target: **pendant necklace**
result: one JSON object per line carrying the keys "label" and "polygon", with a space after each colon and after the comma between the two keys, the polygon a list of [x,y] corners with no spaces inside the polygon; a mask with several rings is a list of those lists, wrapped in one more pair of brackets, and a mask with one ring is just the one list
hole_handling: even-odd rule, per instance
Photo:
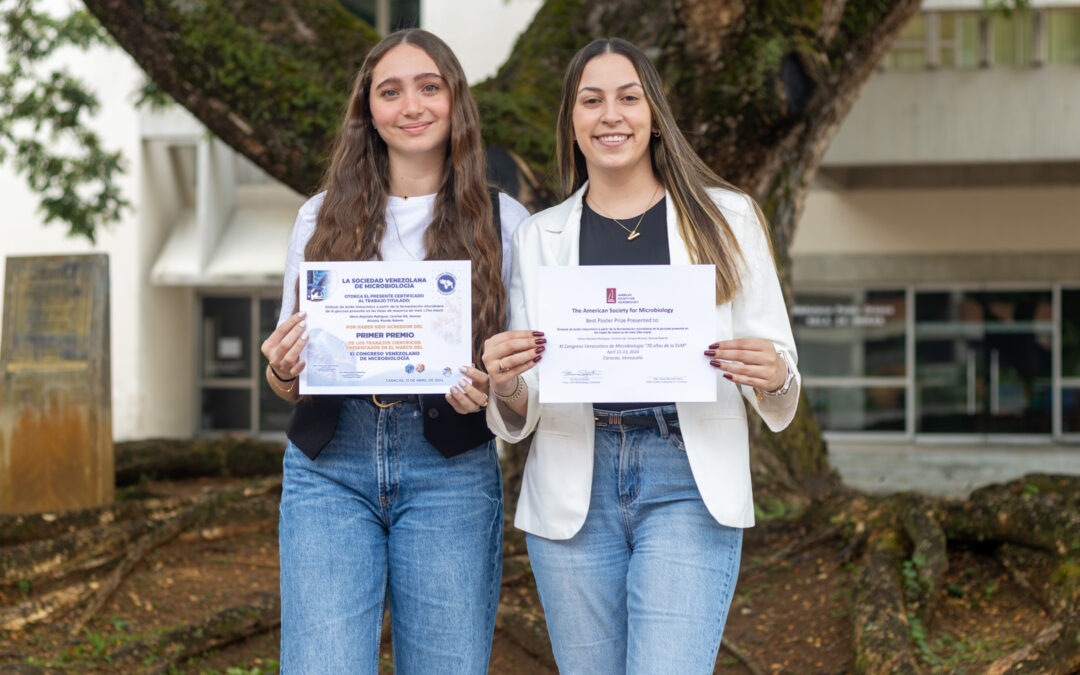
{"label": "pendant necklace", "polygon": [[642,235],[638,230],[643,220],[644,216],[648,211],[653,200],[660,189],[661,185],[658,183],[652,194],[646,204],[645,210],[641,214],[637,222],[632,230],[617,219],[609,215],[604,210],[599,209],[598,205],[594,202],[593,206],[597,208],[601,215],[613,221],[628,233],[627,241],[632,241]]}

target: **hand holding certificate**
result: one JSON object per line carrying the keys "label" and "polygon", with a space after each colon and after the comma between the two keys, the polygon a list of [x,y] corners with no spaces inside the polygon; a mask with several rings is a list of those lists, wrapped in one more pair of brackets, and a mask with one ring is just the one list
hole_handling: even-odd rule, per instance
{"label": "hand holding certificate", "polygon": [[650,265],[624,266],[541,267],[540,272],[539,326],[544,329],[549,346],[539,367],[540,403],[714,401],[716,396],[716,373],[702,363],[701,347],[711,342],[715,327],[715,268],[711,265]]}
{"label": "hand holding certificate", "polygon": [[460,379],[459,366],[472,362],[471,269],[470,261],[420,261],[416,262],[306,262],[301,265],[300,309],[306,311],[310,338],[303,352],[307,366],[300,374],[300,394],[374,394],[447,393]]}

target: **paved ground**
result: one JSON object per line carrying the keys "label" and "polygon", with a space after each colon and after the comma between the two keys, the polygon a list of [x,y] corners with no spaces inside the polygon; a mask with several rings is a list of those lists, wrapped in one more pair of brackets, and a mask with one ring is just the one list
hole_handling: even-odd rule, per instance
{"label": "paved ground", "polygon": [[1059,473],[1080,475],[1080,445],[1009,445],[969,446],[904,443],[832,442],[828,443],[830,461],[848,485],[871,492],[886,493],[913,490],[941,496],[965,497],[978,486],[1007,481],[1029,473]]}

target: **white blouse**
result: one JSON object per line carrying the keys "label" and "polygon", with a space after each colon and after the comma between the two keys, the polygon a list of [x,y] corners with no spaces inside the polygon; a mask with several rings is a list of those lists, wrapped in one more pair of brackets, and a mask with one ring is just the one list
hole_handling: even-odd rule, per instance
{"label": "white blouse", "polygon": [[[386,213],[387,226],[380,246],[383,260],[388,261],[424,260],[426,253],[423,242],[423,234],[432,218],[436,194],[405,198],[389,196]],[[321,192],[305,202],[299,210],[291,236],[284,273],[281,309],[278,324],[282,323],[296,311],[296,291],[300,265],[304,258],[305,248],[315,229],[317,216],[322,204],[325,192]],[[509,287],[511,263],[511,242],[515,229],[529,214],[525,207],[508,195],[500,193],[500,216],[503,253],[502,260],[502,275],[504,284]]]}

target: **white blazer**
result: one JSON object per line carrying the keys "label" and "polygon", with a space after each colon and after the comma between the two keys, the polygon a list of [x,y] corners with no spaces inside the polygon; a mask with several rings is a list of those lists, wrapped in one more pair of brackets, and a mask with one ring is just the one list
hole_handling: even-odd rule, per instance
{"label": "white blazer", "polygon": [[[539,404],[536,368],[523,375],[528,387],[528,411],[524,420],[501,402],[487,407],[488,424],[494,433],[507,442],[517,443],[536,430],[527,460],[514,525],[535,535],[558,540],[572,538],[585,522],[590,503],[593,461],[594,423],[591,404]],[[800,381],[798,372],[787,394],[758,400],[752,387],[736,385],[716,372],[717,401],[705,403],[677,403],[680,425],[691,469],[707,509],[720,524],[744,528],[754,525],[746,413],[739,391],[774,432],[784,429],[794,416],[798,401]],[[796,364],[796,352],[785,304],[763,229],[748,197],[717,188],[709,192],[722,211],[739,243],[746,265],[741,274],[741,288],[732,301],[716,307],[715,340],[751,337],[769,339]],[[509,309],[512,329],[545,330],[537,323],[538,269],[542,266],[575,266],[579,264],[579,236],[583,197],[586,185],[564,202],[524,220],[513,237]],[[671,265],[693,264],[679,233],[672,199],[667,199],[667,233]],[[703,355],[702,368],[710,367]]]}

